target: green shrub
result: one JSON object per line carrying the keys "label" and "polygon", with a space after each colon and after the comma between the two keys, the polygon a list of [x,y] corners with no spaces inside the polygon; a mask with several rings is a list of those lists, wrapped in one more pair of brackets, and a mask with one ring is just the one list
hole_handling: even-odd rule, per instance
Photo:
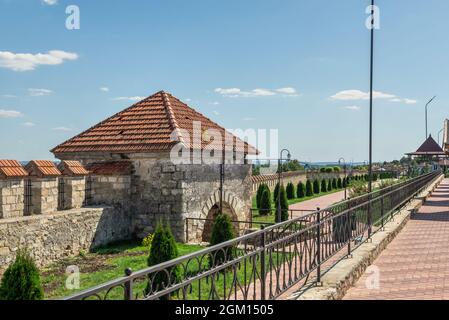
{"label": "green shrub", "polygon": [[327,173],[331,173],[333,170],[333,168],[331,167],[327,167],[325,171]]}
{"label": "green shrub", "polygon": [[271,198],[269,190],[265,189],[262,194],[261,198],[261,202],[259,212],[260,215],[267,215],[271,214],[272,210],[271,209],[272,207],[271,202]]}
{"label": "green shrub", "polygon": [[[229,216],[225,214],[218,214],[215,219],[214,223],[210,243],[210,247],[230,240],[235,237],[233,227],[231,220]],[[230,246],[211,253],[210,258],[209,265],[210,267],[219,265],[223,263],[232,259],[234,255],[235,251],[235,246]],[[262,197],[266,197],[266,192],[265,190]]]}
{"label": "green shrub", "polygon": [[[157,225],[152,242],[149,256],[147,260],[148,266],[152,266],[174,259],[178,257],[178,251],[176,243],[170,228],[168,224],[164,225],[160,221]],[[167,272],[159,272],[155,275],[151,275],[151,284],[152,288],[150,288],[150,281],[145,290],[146,294],[166,287],[167,285],[177,283],[181,280],[181,271],[178,265],[166,269]],[[169,295],[161,297],[161,300],[165,300],[169,299]]]}
{"label": "green shrub", "polygon": [[295,191],[294,184],[290,182],[287,185],[286,190],[287,198],[290,199],[294,199],[295,197]]}
{"label": "green shrub", "polygon": [[274,203],[277,203],[277,198],[279,194],[279,183],[276,183],[273,193],[273,197]]}
{"label": "green shrub", "polygon": [[342,183],[342,187],[345,188],[348,186],[349,181],[349,177],[345,177],[344,179],[343,177]]}
{"label": "green shrub", "polygon": [[146,237],[142,239],[142,246],[149,248],[151,247],[152,242],[154,238],[154,234],[149,233]]}
{"label": "green shrub", "polygon": [[332,191],[333,187],[332,189],[332,180],[330,179],[329,178],[328,183],[327,191]]}
{"label": "green shrub", "polygon": [[340,172],[340,167],[336,166],[334,168],[333,166],[333,171],[336,172]]}
{"label": "green shrub", "polygon": [[321,192],[327,192],[327,184],[326,179],[322,179],[321,182]]}
{"label": "green shrub", "polygon": [[312,182],[309,180],[307,180],[306,185],[306,196],[308,197],[313,196],[313,191]]}
{"label": "green shrub", "polygon": [[318,180],[316,178],[313,182],[313,193],[315,194],[319,194],[320,192],[320,184]]}
{"label": "green shrub", "polygon": [[[286,221],[289,217],[288,206],[289,208],[286,192],[284,186],[282,185],[280,189],[280,198],[281,216],[281,220],[279,221],[279,219],[277,211],[276,212],[275,221],[278,222]],[[275,205],[277,209],[278,203],[275,204]]]}
{"label": "green shrub", "polygon": [[260,204],[262,193],[264,190],[264,185],[263,183],[259,185],[256,193],[256,206],[259,210],[260,208]]}
{"label": "green shrub", "polygon": [[32,258],[26,250],[18,250],[15,261],[7,268],[3,276],[0,287],[0,300],[41,300],[45,297],[41,285],[39,272]]}
{"label": "green shrub", "polygon": [[339,189],[343,188],[342,178],[341,180],[340,176],[337,181],[337,186]]}
{"label": "green shrub", "polygon": [[303,183],[301,182],[299,182],[297,186],[297,198],[304,198],[305,196],[305,187]]}
{"label": "green shrub", "polygon": [[332,180],[332,187],[333,189],[337,189],[337,180],[338,179],[334,178]]}
{"label": "green shrub", "polygon": [[322,173],[326,172],[326,168],[325,167],[321,167],[320,170],[321,174]]}

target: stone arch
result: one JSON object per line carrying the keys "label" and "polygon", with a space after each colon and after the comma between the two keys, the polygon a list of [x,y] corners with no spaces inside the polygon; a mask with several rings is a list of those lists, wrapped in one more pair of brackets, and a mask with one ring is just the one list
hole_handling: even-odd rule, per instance
{"label": "stone arch", "polygon": [[[202,210],[202,218],[209,219],[203,224],[202,239],[203,242],[209,242],[212,230],[213,225],[213,221],[219,212],[219,192],[215,192],[207,201]],[[233,221],[239,220],[241,221],[245,219],[241,217],[240,218],[236,207],[238,203],[238,199],[234,196],[228,192],[224,192],[223,199],[223,213],[228,215]],[[233,223],[234,227],[235,234],[239,236],[240,230],[239,223]]]}

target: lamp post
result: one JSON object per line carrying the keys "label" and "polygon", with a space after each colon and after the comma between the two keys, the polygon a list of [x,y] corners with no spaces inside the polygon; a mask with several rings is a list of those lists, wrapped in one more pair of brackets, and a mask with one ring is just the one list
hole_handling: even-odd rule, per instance
{"label": "lamp post", "polygon": [[281,201],[280,197],[281,193],[281,189],[282,169],[282,160],[283,160],[282,156],[284,152],[287,152],[287,160],[290,160],[291,156],[291,154],[289,150],[287,149],[282,149],[280,152],[280,156],[278,162],[278,183],[279,189],[278,187],[277,215],[277,221],[280,222],[281,222]]}
{"label": "lamp post", "polygon": [[425,139],[429,138],[428,137],[428,123],[427,121],[428,117],[427,113],[429,104],[437,97],[435,96],[433,97],[426,103],[425,108],[425,130],[426,134]]}
{"label": "lamp post", "polygon": [[344,166],[343,165],[344,171],[344,184],[345,188],[344,193],[344,198],[346,201],[347,197],[347,177],[346,162],[344,158],[342,157],[338,160],[339,166],[341,162],[341,160],[343,160]]}

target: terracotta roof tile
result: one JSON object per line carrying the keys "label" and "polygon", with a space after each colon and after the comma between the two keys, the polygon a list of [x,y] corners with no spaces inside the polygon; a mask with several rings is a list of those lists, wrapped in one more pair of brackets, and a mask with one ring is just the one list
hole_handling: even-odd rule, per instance
{"label": "terracotta roof tile", "polygon": [[66,160],[62,160],[58,166],[58,168],[63,174],[72,175],[87,175],[90,173],[83,166],[79,161]]}
{"label": "terracotta roof tile", "polygon": [[57,168],[54,162],[47,160],[31,160],[24,168],[28,171],[29,175],[38,176],[57,176],[61,175],[61,173]]}
{"label": "terracotta roof tile", "polygon": [[[170,136],[172,132],[176,132],[177,137],[187,147],[191,147],[188,142],[193,138],[193,121],[199,121],[203,131],[213,129],[220,131],[224,137],[225,129],[168,93],[161,91],[149,97],[112,116],[78,135],[70,139],[51,150],[54,154],[85,152],[135,152],[160,151],[169,151],[178,141],[171,141]],[[246,153],[254,154],[258,151],[248,144],[244,143]],[[188,133],[189,137],[182,137],[183,132]],[[208,143],[203,141],[201,148],[205,147]],[[233,135],[237,141],[243,142]]]}
{"label": "terracotta roof tile", "polygon": [[23,177],[28,175],[28,173],[17,160],[0,160],[0,176],[9,177]]}
{"label": "terracotta roof tile", "polygon": [[90,173],[94,175],[127,175],[131,174],[132,166],[131,162],[127,161],[112,161],[110,162],[104,162],[92,163],[86,166]]}

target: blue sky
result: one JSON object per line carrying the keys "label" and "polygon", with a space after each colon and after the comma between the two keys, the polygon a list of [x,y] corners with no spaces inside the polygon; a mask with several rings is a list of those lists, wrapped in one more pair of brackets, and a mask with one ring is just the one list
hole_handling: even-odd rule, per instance
{"label": "blue sky", "polygon": [[[220,0],[155,0],[149,1],[127,0],[69,0],[0,0],[0,158],[24,160],[54,158],[48,149],[132,104],[137,97],[144,97],[160,90],[168,91],[227,128],[279,129],[279,145],[290,149],[294,157],[304,161],[334,161],[343,156],[346,160],[363,161],[368,159],[368,102],[365,98],[369,88],[369,31],[365,27],[367,0],[282,0]],[[376,30],[375,67],[375,89],[378,93],[374,106],[374,160],[393,160],[417,148],[424,138],[424,103],[434,95],[438,97],[429,109],[429,130],[435,137],[448,114],[449,92],[449,22],[446,17],[449,7],[448,0],[413,1],[399,0],[377,0],[380,10],[380,30]],[[65,29],[66,6],[79,5],[81,21],[80,31]]]}

